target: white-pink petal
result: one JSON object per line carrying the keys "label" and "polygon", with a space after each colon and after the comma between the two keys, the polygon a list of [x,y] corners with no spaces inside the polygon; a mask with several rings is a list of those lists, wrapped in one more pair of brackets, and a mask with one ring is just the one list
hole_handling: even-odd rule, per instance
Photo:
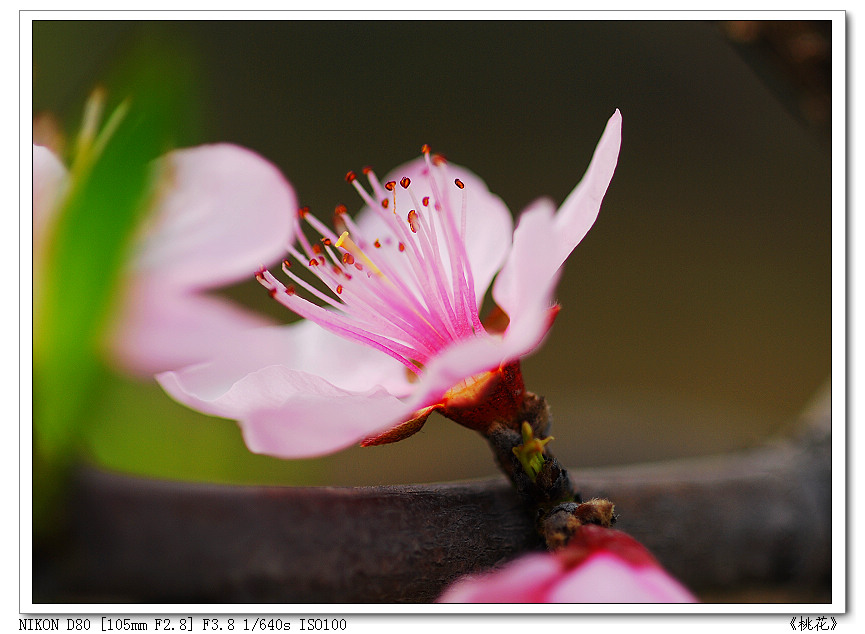
{"label": "white-pink petal", "polygon": [[[396,426],[409,418],[416,411],[439,402],[446,391],[467,377],[498,368],[502,363],[520,357],[518,350],[511,353],[507,340],[492,336],[481,336],[458,342],[433,359],[418,382],[409,382],[405,368],[386,354],[328,332],[313,322],[305,320],[292,325],[257,329],[243,333],[213,351],[208,362],[158,375],[157,380],[175,400],[204,413],[238,420],[248,439],[256,438],[254,451],[285,458],[308,456],[337,451]],[[308,425],[316,441],[307,448],[293,441],[289,447],[287,433],[295,440],[303,433],[298,425]]]}
{"label": "white-pink petal", "polygon": [[410,417],[414,410],[402,399],[412,388],[401,364],[379,351],[332,334],[310,321],[302,321],[292,325],[262,328],[244,332],[217,350],[210,361],[176,371],[162,373],[156,378],[168,394],[183,404],[208,414],[238,420],[250,450],[284,458],[308,457],[338,451],[386,430]]}
{"label": "white-pink petal", "polygon": [[410,414],[402,401],[380,388],[364,392],[350,392],[336,387],[316,376],[278,366],[271,366],[246,377],[229,392],[226,398],[231,398],[234,392],[248,392],[247,383],[254,382],[260,392],[239,421],[246,444],[251,451],[283,458],[301,458],[325,455],[356,445],[368,437],[388,430],[392,425],[386,421],[406,419]]}
{"label": "white-pink petal", "polygon": [[511,318],[505,335],[513,339],[516,347],[516,339],[524,341],[523,346],[538,345],[548,330],[547,312],[553,302],[553,295],[560,276],[560,263],[553,247],[543,248],[545,243],[550,243],[555,230],[555,207],[549,199],[539,199],[530,205],[521,215],[514,233],[514,244],[507,264],[497,278],[493,288],[493,297],[496,303]]}
{"label": "white-pink petal", "polygon": [[526,302],[526,293],[533,293],[537,296],[551,296],[560,267],[595,222],[605,193],[616,167],[621,140],[621,114],[617,109],[607,125],[584,177],[554,215],[552,203],[544,199],[537,201],[521,215],[514,236],[512,251],[493,285],[493,298],[513,318]]}
{"label": "white-pink petal", "polygon": [[[213,354],[240,331],[265,325],[271,322],[222,299],[200,295],[200,290],[251,277],[260,266],[281,257],[292,236],[296,200],[293,190],[274,166],[254,153],[237,146],[222,144],[177,150],[156,162],[157,188],[134,246],[133,263],[129,266],[109,335],[109,355],[129,372],[146,375],[199,362]],[[33,145],[33,183],[34,277],[40,279],[45,240],[58,212],[69,174],[58,158],[45,147]]]}
{"label": "white-pink petal", "polygon": [[411,389],[404,367],[398,362],[379,351],[330,333],[311,321],[302,320],[293,324],[254,329],[240,333],[214,350],[207,362],[173,372],[185,390],[195,398],[205,401],[215,401],[246,376],[262,368],[277,365],[319,376],[331,384],[349,391],[364,392],[379,386],[399,396],[405,396]]}
{"label": "white-pink petal", "polygon": [[215,144],[174,151],[163,157],[157,166],[158,188],[154,205],[138,241],[137,271],[160,276],[165,285],[190,289],[211,288],[250,278],[258,267],[273,262],[283,255],[292,238],[297,202],[293,189],[275,166],[251,151],[229,144]]}
{"label": "white-pink petal", "polygon": [[66,184],[67,172],[61,161],[47,148],[39,145],[33,145],[33,236],[34,254],[42,249],[48,228],[56,216],[58,206]]}
{"label": "white-pink petal", "polygon": [[680,603],[694,602],[695,598],[678,582],[661,569],[652,565],[636,566],[624,561],[612,553],[602,551],[591,556],[579,565],[565,574],[560,581],[552,586],[545,598],[545,602],[552,603]]}
{"label": "white-pink petal", "polygon": [[558,559],[545,553],[537,553],[525,555],[509,563],[497,571],[463,577],[448,588],[437,601],[441,603],[529,603],[544,602],[548,588],[560,578],[563,572],[563,566]]}
{"label": "white-pink petal", "polygon": [[166,287],[158,277],[154,279],[142,275],[128,282],[122,289],[122,300],[118,305],[113,325],[109,332],[109,354],[122,368],[131,373],[146,376],[202,362],[228,343],[241,331],[267,326],[271,321],[220,298]]}
{"label": "white-pink petal", "polygon": [[[334,452],[356,444],[368,437],[384,431],[413,413],[402,400],[380,385],[374,385],[378,369],[383,383],[395,383],[400,378],[386,370],[393,360],[372,350],[368,351],[380,356],[360,365],[357,358],[337,356],[330,361],[346,364],[344,368],[331,373],[332,377],[356,388],[352,389],[335,385],[316,374],[291,368],[285,364],[293,361],[302,366],[306,354],[289,351],[287,355],[275,355],[264,347],[269,341],[278,342],[277,327],[247,333],[243,338],[255,344],[251,350],[238,350],[241,357],[223,358],[216,362],[158,375],[157,379],[167,393],[180,402],[205,413],[238,420],[248,447],[255,452],[283,458],[313,457]],[[325,348],[318,351],[324,357],[336,352]],[[342,341],[361,350],[365,353],[368,349],[352,342]],[[267,357],[280,356],[279,361]]]}
{"label": "white-pink petal", "polygon": [[611,181],[618,161],[622,136],[622,117],[618,108],[608,122],[594,153],[592,159],[582,180],[562,204],[556,218],[558,232],[556,242],[560,249],[559,254],[563,263],[575,246],[582,240],[597,218],[601,204]]}

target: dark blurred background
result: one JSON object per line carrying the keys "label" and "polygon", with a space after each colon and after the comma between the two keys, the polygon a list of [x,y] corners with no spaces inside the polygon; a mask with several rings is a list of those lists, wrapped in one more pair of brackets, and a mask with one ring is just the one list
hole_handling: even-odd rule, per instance
{"label": "dark blurred background", "polygon": [[[609,115],[621,108],[624,132],[620,163],[596,224],[568,261],[557,297],[563,308],[548,341],[523,365],[527,388],[547,397],[555,414],[553,451],[568,465],[580,467],[709,454],[747,447],[783,430],[830,374],[831,223],[829,87],[830,23],[419,21],[388,21],[385,13],[377,21],[181,22],[36,22],[33,27],[34,115],[51,112],[70,134],[78,126],[84,101],[97,83],[113,89],[129,59],[167,53],[192,70],[194,106],[178,145],[226,141],[250,147],[279,166],[305,203],[326,219],[338,202],[357,210],[361,203],[342,179],[347,170],[373,164],[381,174],[418,155],[424,142],[480,175],[515,213],[543,194],[560,203],[580,180]],[[173,403],[157,386],[106,373],[88,425],[89,458],[109,468],[159,477],[234,482],[366,484],[440,481],[493,474],[497,471],[482,438],[444,419],[432,418],[421,433],[396,445],[351,450],[320,460],[286,462],[248,454],[233,422],[206,418]],[[291,318],[252,282],[229,290],[230,295],[288,322]]]}

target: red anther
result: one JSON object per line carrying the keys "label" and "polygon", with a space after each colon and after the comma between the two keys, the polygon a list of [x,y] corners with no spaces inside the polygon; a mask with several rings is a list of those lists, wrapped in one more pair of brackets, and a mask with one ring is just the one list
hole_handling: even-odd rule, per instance
{"label": "red anther", "polygon": [[339,294],[341,294],[343,290],[343,286],[341,285],[337,285],[336,289],[336,293]]}
{"label": "red anther", "polygon": [[296,292],[294,285],[289,285],[285,290],[286,294],[289,295],[294,295]]}
{"label": "red anther", "polygon": [[445,165],[447,161],[445,156],[437,153],[432,156],[433,164],[438,166]]}
{"label": "red anther", "polygon": [[395,189],[396,183],[395,181],[389,181],[385,184],[385,188],[389,191],[393,191]]}
{"label": "red anther", "polygon": [[422,202],[423,206],[428,206],[429,204],[429,196],[425,196],[424,198],[423,196]]}
{"label": "red anther", "polygon": [[331,246],[332,244],[332,242],[330,238],[324,237],[322,239],[321,237],[321,242],[326,246]]}
{"label": "red anther", "polygon": [[358,271],[362,271],[363,270],[363,266],[358,262],[357,261],[354,265],[354,266]]}
{"label": "red anther", "polygon": [[309,264],[310,267],[319,265],[319,263],[317,259],[313,258],[314,259],[310,259]]}
{"label": "red anther", "polygon": [[460,189],[464,189],[465,186],[464,183],[458,178],[454,180],[455,185]]}
{"label": "red anther", "polygon": [[351,183],[355,181],[356,180],[356,176],[355,172],[351,171],[350,171],[346,174],[345,178],[346,182]]}
{"label": "red anther", "polygon": [[405,251],[405,246],[401,241],[398,246],[399,251],[401,252]]}
{"label": "red anther", "polygon": [[309,206],[305,206],[298,209],[298,216],[301,218],[305,218],[307,214],[308,214],[310,210]]}
{"label": "red anther", "polygon": [[374,247],[377,248],[381,248],[381,244],[379,239],[376,239],[374,243]]}
{"label": "red anther", "polygon": [[325,260],[326,261],[324,256],[319,256],[318,259],[320,264],[325,264]]}
{"label": "red anther", "polygon": [[362,171],[364,175],[368,175],[369,173],[373,171],[373,168],[369,166],[366,166],[362,168]]}
{"label": "red anther", "polygon": [[381,202],[383,208],[388,208],[389,204],[389,199],[386,199],[386,198],[382,200],[382,204]]}
{"label": "red anther", "polygon": [[316,255],[321,254],[322,250],[322,249],[321,245],[316,243],[312,245],[312,249],[313,251]]}
{"label": "red anther", "polygon": [[276,287],[272,287],[268,289],[269,294],[271,298],[275,298],[279,291]]}
{"label": "red anther", "polygon": [[407,219],[412,232],[417,234],[417,224],[418,216],[416,210],[412,210],[407,214]]}
{"label": "red anther", "polygon": [[428,144],[424,144],[421,149],[421,152],[424,154],[429,154],[431,150],[430,146]]}
{"label": "red anther", "polygon": [[289,268],[291,267],[291,263],[288,259],[284,259],[283,262],[283,266],[287,268]]}
{"label": "red anther", "polygon": [[347,213],[347,208],[346,206],[342,204],[338,204],[335,208],[334,213],[338,215],[344,214]]}
{"label": "red anther", "polygon": [[349,265],[353,264],[355,260],[354,256],[350,253],[348,252],[344,252],[342,258],[342,262],[345,264]]}
{"label": "red anther", "polygon": [[334,264],[332,268],[335,275],[339,275],[343,273],[342,269],[338,266]]}
{"label": "red anther", "polygon": [[407,177],[403,177],[400,181],[400,185],[405,189],[409,187],[411,180]]}

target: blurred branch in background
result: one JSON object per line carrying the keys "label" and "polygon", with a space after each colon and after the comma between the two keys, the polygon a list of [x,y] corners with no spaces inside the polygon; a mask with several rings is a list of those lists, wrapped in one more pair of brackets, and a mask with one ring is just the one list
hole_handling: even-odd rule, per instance
{"label": "blurred branch in background", "polygon": [[809,126],[827,136],[831,131],[831,54],[832,50],[831,33],[832,23],[828,21],[729,21],[722,24],[725,34],[765,83],[771,88],[790,111]]}
{"label": "blurred branch in background", "polygon": [[[435,600],[446,583],[463,574],[479,571],[538,546],[532,518],[527,516],[515,492],[502,478],[426,486],[333,488],[232,487],[144,480],[85,468],[77,480],[71,504],[72,520],[66,551],[51,561],[36,561],[34,602],[269,602],[292,603],[414,602]],[[828,602],[831,567],[831,426],[830,387],[828,383],[803,415],[794,433],[758,448],[725,456],[594,470],[574,470],[571,475],[584,497],[607,496],[617,504],[618,527],[642,541],[673,574],[705,600],[744,602]]]}

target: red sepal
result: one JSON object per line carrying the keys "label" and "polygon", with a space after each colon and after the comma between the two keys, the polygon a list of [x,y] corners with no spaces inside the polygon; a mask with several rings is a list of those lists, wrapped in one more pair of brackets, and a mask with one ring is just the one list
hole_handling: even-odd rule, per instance
{"label": "red sepal", "polygon": [[430,414],[441,406],[435,405],[423,409],[417,412],[414,418],[404,422],[389,430],[378,435],[370,437],[362,441],[360,446],[365,447],[387,444],[399,441],[409,437],[418,432],[422,428]]}
{"label": "red sepal", "polygon": [[600,552],[608,552],[636,567],[652,566],[660,567],[660,565],[651,553],[636,540],[625,533],[611,528],[607,528],[594,524],[584,524],[578,528],[568,542],[567,546],[556,553],[564,560],[566,568],[573,568],[579,565],[589,557]]}

